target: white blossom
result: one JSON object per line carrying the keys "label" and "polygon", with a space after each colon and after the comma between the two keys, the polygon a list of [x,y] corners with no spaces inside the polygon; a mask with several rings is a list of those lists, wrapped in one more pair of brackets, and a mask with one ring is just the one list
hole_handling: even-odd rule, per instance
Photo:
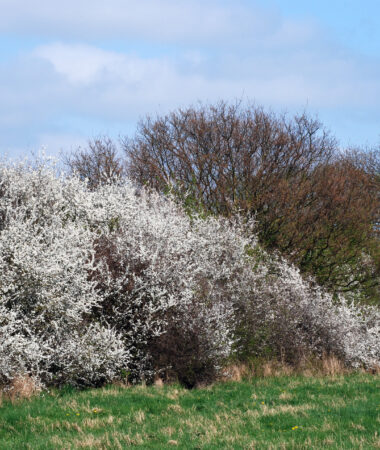
{"label": "white blossom", "polygon": [[218,370],[225,358],[246,349],[258,355],[268,349],[295,358],[306,352],[318,354],[333,352],[351,366],[374,366],[380,363],[380,331],[379,310],[374,307],[359,307],[342,298],[337,302],[311,280],[304,280],[296,268],[280,258],[262,251],[253,233],[251,224],[214,217],[189,216],[172,199],[134,187],[128,180],[110,183],[93,190],[77,178],[57,175],[53,166],[43,163],[31,168],[27,163],[13,164],[2,162],[0,166],[0,383],[5,385],[18,375],[28,374],[43,383],[94,385],[117,378],[124,369],[136,379],[148,378],[167,367],[160,367],[154,349],[165,335],[175,328],[179,340],[194,336],[201,351],[196,358]]}

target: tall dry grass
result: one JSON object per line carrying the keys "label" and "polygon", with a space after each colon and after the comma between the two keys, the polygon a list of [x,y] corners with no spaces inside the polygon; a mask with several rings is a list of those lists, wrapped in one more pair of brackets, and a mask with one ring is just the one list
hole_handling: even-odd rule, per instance
{"label": "tall dry grass", "polygon": [[13,403],[17,402],[18,400],[29,399],[33,396],[41,392],[41,388],[36,382],[33,378],[28,375],[22,375],[14,379],[11,384],[6,390],[0,391],[0,406],[1,406],[3,399],[9,399]]}
{"label": "tall dry grass", "polygon": [[[258,358],[249,362],[238,362],[226,366],[220,381],[239,381],[251,377],[269,377],[297,375],[309,377],[316,376],[336,376],[343,375],[356,371],[346,367],[342,361],[334,355],[324,355],[320,358],[305,358],[296,364],[292,365],[280,360]],[[380,373],[379,369],[371,370],[371,373]]]}

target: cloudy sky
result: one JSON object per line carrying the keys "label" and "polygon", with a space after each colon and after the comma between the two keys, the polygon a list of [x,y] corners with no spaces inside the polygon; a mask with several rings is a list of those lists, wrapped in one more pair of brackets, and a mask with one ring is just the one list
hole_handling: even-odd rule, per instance
{"label": "cloudy sky", "polygon": [[84,145],[88,138],[104,134],[114,137],[132,134],[139,118],[147,114],[162,114],[180,106],[220,100],[242,99],[282,112],[306,111],[317,115],[339,140],[342,146],[375,145],[380,142],[380,0],[374,0],[188,0],[116,0],[0,0],[0,153],[18,157],[45,146],[47,154],[56,154]]}

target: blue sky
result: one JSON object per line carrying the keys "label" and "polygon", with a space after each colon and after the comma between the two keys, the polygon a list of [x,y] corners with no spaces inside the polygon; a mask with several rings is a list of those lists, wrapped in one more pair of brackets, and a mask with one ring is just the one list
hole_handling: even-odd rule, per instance
{"label": "blue sky", "polygon": [[342,146],[374,146],[380,143],[380,0],[317,0],[308,2],[299,0],[159,0],[68,0],[64,2],[53,0],[0,0],[0,152],[19,157],[46,147],[46,153],[56,155],[61,151],[68,151],[85,144],[88,138],[106,134],[116,137],[133,134],[138,119],[148,114],[162,114],[178,107],[204,102],[241,99],[253,102],[276,111],[292,113],[306,109],[310,114],[316,114],[338,139]]}

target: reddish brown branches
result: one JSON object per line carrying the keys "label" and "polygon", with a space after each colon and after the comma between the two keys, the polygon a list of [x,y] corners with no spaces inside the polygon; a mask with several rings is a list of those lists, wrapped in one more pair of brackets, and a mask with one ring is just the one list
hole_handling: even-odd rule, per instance
{"label": "reddish brown branches", "polygon": [[[221,102],[216,105],[178,110],[164,117],[148,118],[140,122],[135,138],[124,140],[123,147],[127,155],[129,175],[140,183],[162,191],[172,190],[193,207],[199,207],[213,213],[229,216],[238,212],[256,216],[260,239],[267,247],[278,249],[307,272],[315,274],[320,281],[337,291],[352,290],[373,279],[376,262],[374,236],[379,229],[379,166],[378,151],[372,154],[352,152],[340,156],[335,139],[323,128],[319,121],[303,114],[292,117],[275,115],[257,107],[243,108],[238,104],[231,105]],[[366,260],[369,266],[363,271]]]}

